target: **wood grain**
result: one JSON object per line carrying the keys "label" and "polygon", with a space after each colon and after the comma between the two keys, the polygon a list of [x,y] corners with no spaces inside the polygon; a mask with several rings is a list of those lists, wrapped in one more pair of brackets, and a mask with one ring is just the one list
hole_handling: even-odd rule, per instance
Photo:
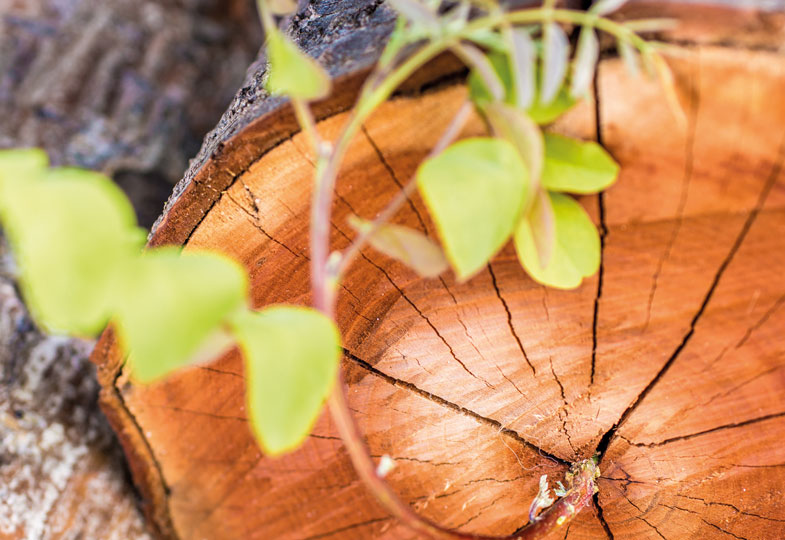
{"label": "wood grain", "polygon": [[[580,199],[602,231],[603,261],[600,272],[573,291],[548,290],[528,279],[507,245],[478,276],[462,284],[450,276],[424,281],[402,266],[368,248],[343,281],[337,320],[343,332],[350,402],[375,456],[390,455],[397,463],[389,481],[421,513],[450,527],[507,535],[523,525],[539,474],[559,475],[568,462],[600,453],[603,476],[595,507],[559,534],[567,538],[776,538],[782,536],[785,510],[781,495],[785,452],[780,445],[785,385],[785,281],[781,276],[785,239],[785,179],[781,171],[785,136],[785,62],[776,52],[692,44],[672,65],[688,122],[680,127],[656,82],[628,76],[618,59],[601,62],[595,99],[581,104],[552,129],[602,142],[622,165],[620,181],[603,195]],[[387,518],[356,479],[328,417],[322,418],[302,449],[277,461],[262,457],[249,434],[244,407],[242,362],[236,352],[147,388],[129,381],[107,335],[95,359],[104,366],[103,382],[122,400],[123,425],[136,429],[126,446],[156,509],[170,518],[171,536],[182,538],[410,538],[409,534]],[[313,166],[301,134],[233,144],[259,148],[225,186],[215,187],[206,212],[159,223],[156,239],[186,238],[186,249],[218,249],[241,260],[251,275],[253,304],[309,303],[307,221]],[[410,176],[465,97],[465,89],[449,78],[437,86],[396,97],[368,121],[349,152],[338,184],[331,238],[334,248],[345,247],[353,235],[345,220],[352,213],[371,219]],[[421,201],[414,196],[396,220],[436,235]],[[347,119],[343,112],[323,114],[318,129],[329,139]],[[481,134],[484,125],[476,118],[463,135]]]}

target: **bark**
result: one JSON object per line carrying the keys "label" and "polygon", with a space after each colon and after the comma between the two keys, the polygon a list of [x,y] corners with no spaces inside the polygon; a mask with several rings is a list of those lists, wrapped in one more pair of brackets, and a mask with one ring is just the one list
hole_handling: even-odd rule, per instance
{"label": "bark", "polygon": [[[603,263],[599,273],[574,291],[555,291],[536,285],[522,271],[509,245],[480,274],[465,284],[448,275],[429,281],[371,250],[365,251],[344,282],[337,312],[347,354],[342,368],[350,385],[349,399],[375,456],[390,455],[396,464],[389,481],[422,515],[447,526],[487,534],[510,534],[523,525],[541,473],[556,480],[570,462],[600,454],[602,475],[594,507],[561,533],[568,538],[777,538],[785,535],[785,506],[782,502],[785,371],[784,301],[785,159],[785,60],[777,51],[783,31],[773,23],[762,42],[751,45],[742,31],[749,19],[726,7],[709,33],[690,25],[662,36],[683,45],[685,54],[672,62],[688,125],[678,126],[656,81],[628,76],[621,62],[610,55],[600,63],[595,95],[553,126],[554,131],[600,140],[623,166],[619,183],[602,196],[580,198],[602,231]],[[283,459],[271,460],[260,453],[246,425],[242,360],[237,351],[149,387],[134,384],[122,367],[122,355],[108,332],[95,351],[104,406],[123,443],[135,476],[162,531],[171,538],[410,538],[412,534],[388,518],[357,479],[329,418],[322,417],[304,447]],[[263,58],[175,191],[151,236],[150,244],[181,243],[189,247],[218,249],[241,260],[250,272],[254,305],[309,302],[307,218],[313,165],[287,105],[263,93]],[[332,236],[333,247],[344,248],[354,234],[345,221],[351,213],[371,219],[415,170],[466,95],[456,63],[446,56],[409,82],[405,90],[370,119],[350,150],[339,181]],[[316,107],[320,130],[329,140],[339,131],[358,86],[392,24],[391,13],[381,4],[316,2],[291,21],[291,33],[336,79],[336,94]],[[397,220],[436,236],[423,204],[415,196]],[[475,118],[464,135],[482,134],[484,126]],[[653,3],[630,2],[628,9],[650,9]],[[761,10],[755,20],[782,20]]]}
{"label": "bark", "polygon": [[[150,225],[202,137],[228,103],[259,43],[252,2],[83,0],[14,2],[0,0],[0,147],[44,146],[55,164],[75,165],[105,171],[130,194],[143,224]],[[98,387],[94,368],[87,359],[92,343],[45,335],[36,329],[19,298],[13,264],[4,246],[0,246],[0,507],[0,539],[150,539],[118,443],[97,405]]]}
{"label": "bark", "polygon": [[15,2],[4,0],[0,5],[0,147],[39,146],[46,148],[55,164],[69,164],[102,171],[114,177],[129,193],[144,225],[149,227],[203,137],[230,100],[259,41],[254,9],[251,1],[185,1],[83,0]]}

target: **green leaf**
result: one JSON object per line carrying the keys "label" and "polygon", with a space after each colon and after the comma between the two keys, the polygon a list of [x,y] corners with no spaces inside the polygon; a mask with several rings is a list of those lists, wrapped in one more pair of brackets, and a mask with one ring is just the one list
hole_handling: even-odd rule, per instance
{"label": "green leaf", "polygon": [[592,28],[588,27],[584,27],[581,31],[576,51],[572,74],[570,91],[573,96],[577,98],[584,96],[588,93],[595,76],[596,67],[599,56],[599,41],[596,34]]}
{"label": "green leaf", "polygon": [[550,263],[556,240],[555,221],[555,216],[553,207],[548,194],[545,190],[539,189],[530,210],[526,218],[531,228],[532,234],[538,257],[539,264],[541,268],[547,268]]}
{"label": "green leaf", "polygon": [[[534,96],[531,107],[526,108],[527,115],[535,122],[541,125],[551,123],[575,105],[576,101],[565,86],[562,86],[553,100],[546,104],[540,103],[539,92]],[[527,99],[526,92],[517,92],[511,71],[510,62],[506,55],[496,52],[492,52],[487,55],[489,60],[498,74],[505,88],[505,97],[504,102],[510,105],[518,107],[518,94],[522,95]],[[480,108],[494,101],[492,94],[486,86],[481,76],[472,71],[467,81],[470,97]],[[540,78],[540,73],[538,69],[536,74],[537,82]],[[535,90],[539,89],[540,83],[536,83]]]}
{"label": "green leaf", "polygon": [[569,56],[569,40],[560,26],[555,23],[550,23],[544,26],[542,70],[541,83],[539,99],[544,105],[551,102],[563,88],[563,82],[567,71]]}
{"label": "green leaf", "polygon": [[278,455],[295,449],[310,432],[324,402],[334,385],[341,354],[339,332],[331,320],[319,312],[309,308],[286,306],[274,306],[258,312],[243,312],[231,324],[245,356],[247,368],[247,399],[253,432],[265,452],[270,455]]}
{"label": "green leaf", "polygon": [[519,107],[530,108],[535,101],[534,97],[536,92],[535,85],[537,67],[535,63],[536,51],[528,29],[524,28],[511,28],[505,33],[509,41],[510,49],[509,60],[514,82],[515,102]]}
{"label": "green leaf", "polygon": [[268,33],[268,48],[270,67],[270,73],[266,88],[272,93],[305,100],[316,100],[327,96],[330,91],[330,79],[328,74],[315,60],[304,53],[288,38],[276,29],[274,29]]}
{"label": "green leaf", "polygon": [[[11,189],[15,186],[28,181],[32,178],[38,178],[46,169],[48,165],[48,158],[46,154],[43,150],[35,148],[27,149],[14,149],[0,150],[0,195],[4,194],[2,191],[6,185]],[[0,206],[6,198],[7,197],[0,197]]]}
{"label": "green leaf", "polygon": [[515,246],[521,264],[534,280],[545,285],[563,289],[571,289],[579,286],[583,278],[593,275],[599,269],[600,259],[600,240],[597,230],[582,206],[569,196],[552,192],[549,196],[555,219],[555,242],[550,260],[545,268],[541,265],[534,236],[535,232],[529,220],[522,219],[515,233]]}
{"label": "green leaf", "polygon": [[[368,240],[369,244],[378,251],[402,262],[413,269],[420,275],[427,278],[435,277],[447,270],[449,266],[448,262],[440,246],[420,232],[405,226],[390,224],[383,224],[372,233]],[[372,223],[352,215],[349,220],[352,227],[359,232],[369,232],[373,227]]]}
{"label": "green leaf", "polygon": [[424,162],[417,171],[418,188],[435,222],[448,259],[461,280],[467,279],[481,269],[509,238],[530,195],[528,171],[516,149],[506,140],[488,138],[472,138],[455,143],[440,154]]}
{"label": "green leaf", "polygon": [[[144,233],[137,227],[133,210],[125,195],[111,180],[97,173],[67,168],[39,170],[45,161],[41,153],[32,153],[21,157],[9,157],[15,163],[3,173],[1,215],[21,273],[21,286],[26,301],[36,321],[52,332],[92,336],[104,327],[111,313],[117,287],[117,277],[138,253],[144,242]],[[1,161],[0,166],[8,165],[9,155],[5,154]]]}
{"label": "green leaf", "polygon": [[181,253],[179,248],[166,247],[151,250],[138,257],[127,270],[117,295],[116,324],[122,343],[130,354],[129,363],[134,377],[141,382],[150,382],[196,360],[205,347],[212,349],[226,340],[219,339],[229,316],[245,307],[248,284],[245,270],[231,259],[216,253],[187,251]]}
{"label": "green leaf", "polygon": [[545,133],[545,162],[541,178],[542,184],[547,190],[586,194],[599,192],[611,185],[618,178],[619,166],[599,144],[591,141],[585,142],[554,134]]}
{"label": "green leaf", "polygon": [[465,38],[485,48],[498,53],[502,53],[507,50],[508,46],[503,37],[496,31],[488,29],[477,29],[470,32],[465,33]]}
{"label": "green leaf", "polygon": [[544,162],[544,139],[541,129],[527,116],[525,112],[506,104],[497,102],[488,104],[483,110],[485,116],[495,135],[508,141],[514,145],[527,167],[533,190],[539,185],[541,175]]}

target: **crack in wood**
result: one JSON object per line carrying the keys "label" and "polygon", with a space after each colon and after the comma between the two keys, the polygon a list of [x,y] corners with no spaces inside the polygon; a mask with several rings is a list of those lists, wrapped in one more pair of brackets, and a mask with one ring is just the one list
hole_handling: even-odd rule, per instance
{"label": "crack in wood", "polygon": [[699,308],[690,322],[689,328],[676,348],[667,361],[621,415],[618,420],[602,437],[597,448],[598,453],[604,454],[618,430],[673,365],[694,334],[696,326],[698,322],[712,298],[722,277],[746,238],[748,233],[761,211],[767,198],[778,178],[785,160],[785,136],[780,144],[777,158],[760,192],[755,205],[749,213],[728,253],[720,265]]}
{"label": "crack in wood", "polygon": [[[124,364],[121,364],[114,375],[111,386],[107,389],[118,405],[111,408],[116,411],[122,411],[141,440],[148,457],[153,466],[161,487],[161,506],[157,505],[154,509],[150,510],[153,514],[156,528],[165,538],[174,535],[174,527],[171,517],[171,511],[169,507],[169,497],[171,489],[164,475],[162,466],[154,452],[151,444],[137,419],[128,406],[117,383],[123,372]],[[147,482],[148,487],[153,483]]]}
{"label": "crack in wood", "polygon": [[245,377],[242,374],[226,370],[222,370],[208,366],[202,365],[196,365],[195,368],[200,370],[207,371],[212,373],[228,375],[236,377],[244,381]]}
{"label": "crack in wood", "polygon": [[397,290],[400,295],[415,311],[426,323],[432,330],[449,351],[452,357],[462,368],[466,372],[471,376],[479,381],[483,382],[488,388],[495,388],[486,380],[478,376],[471,371],[462,360],[458,357],[453,348],[436,327],[433,323],[416,305],[395,282],[383,268],[374,262],[361,251],[360,256],[384,275],[388,282]]}
{"label": "crack in wood", "polygon": [[[604,276],[604,262],[605,244],[608,233],[605,216],[604,192],[599,192],[598,197],[600,249],[600,262],[598,272],[597,290],[593,305],[592,338],[589,389],[589,394],[594,383],[596,371],[596,358],[598,342],[599,304],[601,299]],[[602,131],[602,119],[599,86],[599,68],[595,70],[592,84],[593,92],[595,97],[594,104],[595,137],[598,144],[605,148]],[[587,4],[584,9],[589,9]]]}
{"label": "crack in wood", "polygon": [[536,369],[528,357],[521,340],[514,327],[511,311],[499,288],[497,279],[492,267],[492,263],[488,263],[487,267],[491,277],[493,287],[497,297],[501,303],[506,313],[507,319],[507,324],[510,331],[518,346],[523,358],[533,373],[531,374],[536,377]]}
{"label": "crack in wood", "polygon": [[687,499],[699,501],[707,506],[719,506],[731,508],[733,510],[738,514],[746,516],[753,517],[769,521],[785,523],[785,519],[774,518],[742,510],[730,503],[711,501],[707,501],[703,498],[685,495],[678,493],[675,496]]}
{"label": "crack in wood", "polygon": [[708,434],[724,430],[737,428],[755,424],[769,420],[785,417],[785,411],[783,411],[739,422],[722,425],[690,434],[673,437],[656,442],[646,443],[638,442],[634,442],[620,435],[618,436],[632,446],[649,448],[658,447],[678,441],[689,440]]}
{"label": "crack in wood", "polygon": [[[361,131],[373,149],[376,155],[390,177],[399,189],[403,190],[405,187],[398,177],[390,163],[387,160],[380,148],[370,134],[365,125],[361,125]],[[416,217],[423,233],[427,234],[428,230],[424,220],[420,212],[409,195],[406,198],[408,205]]]}
{"label": "crack in wood", "polygon": [[568,467],[569,463],[537,446],[523,437],[517,432],[504,426],[501,422],[481,415],[465,407],[449,401],[442,397],[421,389],[410,382],[395,378],[377,369],[370,364],[344,349],[344,357],[371,374],[395,386],[409,391],[431,402],[443,407],[451,409],[480,423],[491,427],[501,434],[509,436],[517,442],[541,456],[559,465]]}
{"label": "crack in wood", "polygon": [[[685,165],[681,184],[681,190],[677,213],[677,218],[665,250],[660,258],[652,280],[652,285],[648,298],[646,318],[640,334],[647,332],[651,319],[651,312],[658,285],[659,278],[665,263],[671,257],[673,248],[683,225],[685,211],[694,165],[694,153],[696,138],[697,117],[700,109],[700,95],[698,86],[694,82],[695,73],[691,72],[689,109],[685,150]],[[700,50],[695,53],[699,54]]]}
{"label": "crack in wood", "polygon": [[[490,363],[477,346],[474,341],[466,325],[460,316],[460,314],[456,311],[456,318],[458,322],[463,329],[467,340],[471,346],[477,354],[486,364]],[[495,390],[495,386],[491,385],[488,381],[483,378],[481,378],[488,388]],[[498,365],[494,364],[498,369]]]}
{"label": "crack in wood", "polygon": [[568,411],[567,413],[568,404],[564,387],[554,369],[552,356],[549,356],[550,371],[552,375],[559,387],[561,396],[563,402],[564,408],[558,411],[557,416],[562,423],[562,431],[567,439],[569,445],[572,450],[574,455],[577,455],[578,453],[572,442],[571,437],[568,431],[566,421],[567,423]]}
{"label": "crack in wood", "polygon": [[141,403],[142,406],[164,409],[180,413],[183,413],[200,416],[221,420],[232,420],[236,421],[247,422],[248,418],[246,417],[230,415],[222,415],[209,412],[168,405],[162,405],[147,403]]}
{"label": "crack in wood", "polygon": [[316,540],[325,538],[346,532],[355,529],[366,526],[391,520],[393,517],[384,517],[382,518],[377,518],[371,519],[345,526],[323,533],[321,533],[303,538],[303,540]]}
{"label": "crack in wood", "polygon": [[604,516],[604,510],[600,503],[599,498],[599,490],[593,496],[594,507],[596,508],[596,514],[606,536],[610,540],[615,540],[614,536],[609,525]]}
{"label": "crack in wood", "polygon": [[785,295],[781,295],[774,303],[764,314],[758,321],[748,328],[744,335],[735,346],[736,349],[740,349],[752,335],[752,333],[761,328],[780,307],[785,304]]}
{"label": "crack in wood", "polygon": [[739,540],[749,540],[749,539],[735,534],[724,529],[719,526],[704,519],[700,513],[687,509],[677,506],[670,506],[663,503],[659,503],[660,505],[673,510],[678,510],[692,514],[696,515],[701,521],[713,528],[727,535],[735,538]]}
{"label": "crack in wood", "polygon": [[275,238],[262,227],[260,223],[258,213],[254,213],[249,210],[233,197],[229,191],[226,191],[225,194],[229,200],[239,208],[246,216],[249,222],[269,240],[283,248],[290,253],[296,258],[304,258],[306,261],[311,259],[305,254],[298,254],[288,246]]}

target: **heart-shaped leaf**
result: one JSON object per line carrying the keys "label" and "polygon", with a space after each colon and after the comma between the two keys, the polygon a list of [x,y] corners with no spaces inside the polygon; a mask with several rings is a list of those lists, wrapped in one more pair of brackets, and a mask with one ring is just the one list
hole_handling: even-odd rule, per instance
{"label": "heart-shaped leaf", "polygon": [[258,312],[247,311],[234,318],[232,325],[245,357],[247,369],[247,399],[252,429],[259,443],[268,455],[277,455],[295,449],[310,432],[325,400],[334,386],[341,353],[339,332],[331,320],[319,312],[309,308],[286,306],[274,306]]}
{"label": "heart-shaped leaf", "polygon": [[266,88],[272,93],[305,100],[313,100],[322,98],[328,95],[330,91],[330,79],[328,74],[315,60],[304,53],[287,37],[275,28],[268,30],[267,42],[270,67],[270,73]]}
{"label": "heart-shaped leaf", "polygon": [[52,332],[91,336],[100,331],[109,319],[115,299],[118,275],[122,274],[144,244],[144,234],[136,225],[133,209],[122,191],[105,176],[92,172],[68,168],[32,171],[46,162],[40,153],[32,153],[20,158],[10,158],[16,163],[3,174],[1,193],[3,198],[0,212],[21,273],[21,285],[26,301],[37,322]]}
{"label": "heart-shaped leaf", "polygon": [[600,145],[592,141],[581,141],[555,134],[545,133],[545,160],[541,180],[542,186],[549,190],[556,191],[586,194],[599,192],[611,185],[618,178],[619,166]]}
{"label": "heart-shaped leaf", "polygon": [[167,247],[151,250],[138,257],[122,278],[122,288],[116,291],[117,303],[115,322],[121,342],[130,354],[129,362],[134,378],[142,382],[150,382],[203,357],[202,348],[213,349],[216,341],[222,346],[226,340],[218,339],[225,331],[225,324],[229,317],[245,307],[248,284],[245,270],[231,259],[213,252],[181,252],[178,248]]}
{"label": "heart-shaped leaf", "polygon": [[[447,270],[449,266],[448,262],[440,246],[420,232],[411,228],[394,224],[383,224],[372,233],[368,240],[371,246],[377,250],[404,263],[420,275],[427,278],[435,277]],[[366,232],[372,230],[373,224],[353,215],[349,220],[352,227],[359,232]]]}
{"label": "heart-shaped leaf", "polygon": [[530,185],[528,171],[517,150],[506,140],[487,138],[472,138],[455,143],[440,154],[424,162],[417,171],[418,188],[435,222],[448,259],[461,280],[467,279],[480,270],[508,239],[518,220],[523,207],[528,203]]}
{"label": "heart-shaped leaf", "polygon": [[549,196],[555,220],[555,241],[551,255],[546,267],[541,264],[531,222],[525,219],[521,221],[515,233],[515,246],[521,264],[534,280],[545,285],[563,289],[571,289],[579,286],[584,277],[592,276],[598,269],[600,261],[600,240],[597,230],[582,206],[569,196],[552,192]]}

